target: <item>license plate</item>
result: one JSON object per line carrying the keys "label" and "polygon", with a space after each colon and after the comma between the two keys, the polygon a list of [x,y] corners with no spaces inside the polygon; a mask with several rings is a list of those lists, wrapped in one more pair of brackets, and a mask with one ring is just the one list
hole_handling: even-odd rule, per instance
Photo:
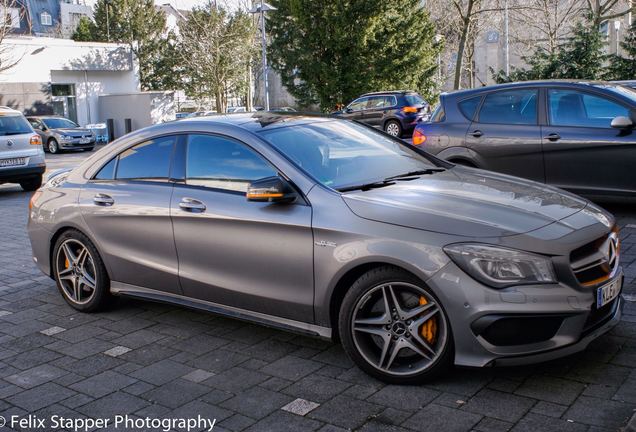
{"label": "license plate", "polygon": [[613,300],[617,297],[621,290],[622,284],[622,278],[619,277],[613,281],[597,289],[597,309],[607,304]]}
{"label": "license plate", "polygon": [[9,159],[0,159],[0,167],[5,167],[20,166],[25,164],[26,162],[26,158],[13,158]]}
{"label": "license plate", "polygon": [[83,138],[79,140],[80,144],[85,144],[90,143],[91,139],[89,138]]}

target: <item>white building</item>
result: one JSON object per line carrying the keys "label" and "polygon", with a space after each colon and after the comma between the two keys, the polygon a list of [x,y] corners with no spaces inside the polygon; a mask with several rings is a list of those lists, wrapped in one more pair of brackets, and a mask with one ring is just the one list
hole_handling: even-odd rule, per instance
{"label": "white building", "polygon": [[63,38],[71,38],[77,27],[81,18],[86,17],[92,19],[93,15],[93,7],[86,5],[83,1],[77,0],[62,0],[60,3],[60,31]]}
{"label": "white building", "polygon": [[81,125],[106,121],[100,113],[98,100],[100,95],[118,93],[137,93],[140,89],[137,66],[132,54],[127,46],[118,44],[87,42],[75,42],[71,40],[36,37],[20,37],[12,39],[5,39],[2,44],[11,48],[11,57],[20,62],[14,67],[0,73],[0,105],[7,105],[29,114],[53,114],[62,115],[76,121]]}

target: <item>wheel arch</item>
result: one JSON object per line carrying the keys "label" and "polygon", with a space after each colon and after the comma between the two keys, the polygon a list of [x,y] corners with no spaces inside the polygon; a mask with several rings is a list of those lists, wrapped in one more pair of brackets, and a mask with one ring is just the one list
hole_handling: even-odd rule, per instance
{"label": "wheel arch", "polygon": [[460,162],[461,163],[468,164],[476,168],[483,166],[483,162],[479,154],[477,154],[474,150],[464,147],[452,147],[444,149],[435,156],[448,161],[454,163]]}
{"label": "wheel arch", "polygon": [[393,267],[410,275],[425,283],[425,280],[415,272],[409,269],[410,266],[402,263],[396,263],[389,260],[374,260],[369,262],[359,263],[349,268],[340,275],[334,284],[329,299],[329,306],[328,310],[329,316],[329,323],[332,329],[332,337],[336,342],[339,338],[339,325],[338,325],[340,309],[345,296],[352,284],[364,274],[376,268],[387,266]]}

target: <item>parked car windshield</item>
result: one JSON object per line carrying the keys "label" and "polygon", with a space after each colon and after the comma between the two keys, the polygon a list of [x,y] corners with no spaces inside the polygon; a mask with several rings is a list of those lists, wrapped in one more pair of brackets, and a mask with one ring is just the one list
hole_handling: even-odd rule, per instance
{"label": "parked car windshield", "polygon": [[42,120],[46,127],[52,129],[75,128],[79,127],[77,124],[70,120],[63,118],[47,118]]}
{"label": "parked car windshield", "polygon": [[0,136],[11,135],[24,134],[33,132],[27,120],[23,116],[19,115],[0,116]]}
{"label": "parked car windshield", "polygon": [[617,93],[629,99],[635,104],[636,104],[636,89],[631,87],[628,87],[623,85],[620,85],[616,86],[608,86],[607,89],[615,93]]}
{"label": "parked car windshield", "polygon": [[416,151],[382,133],[356,123],[337,120],[333,120],[278,128],[261,132],[264,139],[294,162],[298,166],[324,185],[336,189],[380,181],[386,178],[415,171],[435,168],[433,163]]}

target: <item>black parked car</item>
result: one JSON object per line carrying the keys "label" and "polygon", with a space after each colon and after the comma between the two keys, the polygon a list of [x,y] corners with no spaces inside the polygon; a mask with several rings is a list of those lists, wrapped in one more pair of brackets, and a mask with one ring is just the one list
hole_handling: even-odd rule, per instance
{"label": "black parked car", "polygon": [[422,146],[432,154],[455,163],[511,174],[564,188],[580,194],[593,196],[608,195],[633,196],[636,192],[636,131],[636,91],[618,84],[605,82],[559,81],[538,81],[507,84],[443,94],[430,122],[420,123],[413,134],[413,144]]}
{"label": "black parked car", "polygon": [[333,113],[339,117],[355,120],[381,129],[393,136],[400,137],[406,134],[411,134],[417,123],[429,114],[429,105],[420,95],[412,91],[385,91],[365,94],[354,100],[344,110]]}

